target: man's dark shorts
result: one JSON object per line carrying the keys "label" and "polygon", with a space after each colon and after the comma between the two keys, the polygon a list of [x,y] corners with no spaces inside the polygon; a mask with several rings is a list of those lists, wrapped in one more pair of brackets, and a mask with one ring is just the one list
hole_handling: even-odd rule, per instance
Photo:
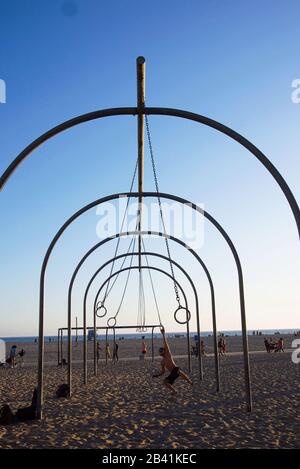
{"label": "man's dark shorts", "polygon": [[178,367],[174,367],[169,376],[166,377],[166,381],[170,384],[172,385],[175,381],[180,375],[179,372],[180,368]]}

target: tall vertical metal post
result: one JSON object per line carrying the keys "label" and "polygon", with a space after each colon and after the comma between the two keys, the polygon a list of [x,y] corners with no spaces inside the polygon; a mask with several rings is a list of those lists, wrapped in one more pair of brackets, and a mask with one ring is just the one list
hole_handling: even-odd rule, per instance
{"label": "tall vertical metal post", "polygon": [[[141,195],[144,190],[144,117],[145,95],[145,58],[140,56],[136,59],[137,71],[137,103],[138,115],[137,119],[138,147],[138,191],[140,195],[138,199],[138,231],[141,231],[142,225],[142,207],[143,199]],[[141,260],[142,243],[141,234],[138,238],[139,266],[139,271],[141,272],[140,266],[141,268],[142,258]]]}
{"label": "tall vertical metal post", "polygon": [[105,363],[107,366],[108,360],[108,328],[106,328],[105,344]]}
{"label": "tall vertical metal post", "polygon": [[[188,312],[186,314],[186,318],[187,336],[187,348],[188,364],[188,368],[189,374],[191,371],[191,355],[190,338],[190,331],[189,327]],[[202,364],[201,367],[202,369]]]}
{"label": "tall vertical metal post", "polygon": [[98,371],[97,354],[97,317],[94,311],[94,325],[93,323],[94,331],[93,343],[94,355],[94,376],[97,376]]}
{"label": "tall vertical metal post", "polygon": [[152,327],[151,343],[151,352],[152,364],[154,361],[154,327]]}
{"label": "tall vertical metal post", "polygon": [[63,366],[63,331],[61,328],[60,341],[60,354],[61,366]]}
{"label": "tall vertical metal post", "polygon": [[57,340],[58,345],[57,354],[58,366],[60,362],[60,350],[59,346],[60,342],[59,340],[60,334],[60,329],[58,329]]}
{"label": "tall vertical metal post", "polygon": [[86,313],[86,301],[84,301],[84,305],[83,324],[83,356],[84,376],[84,384],[87,384],[87,332]]}

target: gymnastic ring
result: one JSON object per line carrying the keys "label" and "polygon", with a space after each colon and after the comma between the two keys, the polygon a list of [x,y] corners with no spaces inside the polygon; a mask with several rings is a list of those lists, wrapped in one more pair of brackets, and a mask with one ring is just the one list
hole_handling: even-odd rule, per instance
{"label": "gymnastic ring", "polygon": [[[179,306],[174,313],[174,318],[177,323],[181,324],[185,324],[189,322],[191,318],[191,314],[188,308],[181,306]],[[184,321],[182,321],[178,320],[177,315],[177,313],[181,310],[185,310],[187,313],[187,319]]]}
{"label": "gymnastic ring", "polygon": [[[116,318],[114,317],[110,317],[107,321],[107,325],[108,327],[113,328],[116,326]],[[114,324],[110,324],[111,320],[114,320]]]}
{"label": "gymnastic ring", "polygon": [[[107,312],[107,309],[102,303],[101,306],[100,305],[99,307],[97,302],[96,310],[95,312],[97,317],[100,318],[102,318],[106,316]],[[102,314],[98,312],[102,309],[104,310],[104,313]]]}

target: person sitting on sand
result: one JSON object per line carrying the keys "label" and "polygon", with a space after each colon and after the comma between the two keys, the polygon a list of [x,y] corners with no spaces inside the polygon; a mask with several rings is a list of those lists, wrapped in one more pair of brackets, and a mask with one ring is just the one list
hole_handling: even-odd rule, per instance
{"label": "person sitting on sand", "polygon": [[193,385],[193,383],[190,379],[175,363],[170,350],[169,345],[166,338],[164,328],[160,329],[163,337],[164,346],[159,349],[159,353],[162,358],[161,363],[161,372],[152,376],[157,377],[164,375],[166,369],[171,373],[163,380],[163,384],[175,395],[176,391],[173,384],[177,378],[181,377],[191,385]]}

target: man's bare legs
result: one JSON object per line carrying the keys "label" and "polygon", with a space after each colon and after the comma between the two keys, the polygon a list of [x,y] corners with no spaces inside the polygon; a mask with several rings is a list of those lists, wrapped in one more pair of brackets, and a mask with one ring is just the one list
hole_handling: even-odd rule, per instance
{"label": "man's bare legs", "polygon": [[170,384],[166,378],[165,380],[164,378],[163,383],[173,394],[177,394],[177,392],[173,385]]}
{"label": "man's bare legs", "polygon": [[179,374],[181,378],[182,378],[186,381],[191,385],[193,385],[193,383],[189,377],[181,370],[179,370]]}

